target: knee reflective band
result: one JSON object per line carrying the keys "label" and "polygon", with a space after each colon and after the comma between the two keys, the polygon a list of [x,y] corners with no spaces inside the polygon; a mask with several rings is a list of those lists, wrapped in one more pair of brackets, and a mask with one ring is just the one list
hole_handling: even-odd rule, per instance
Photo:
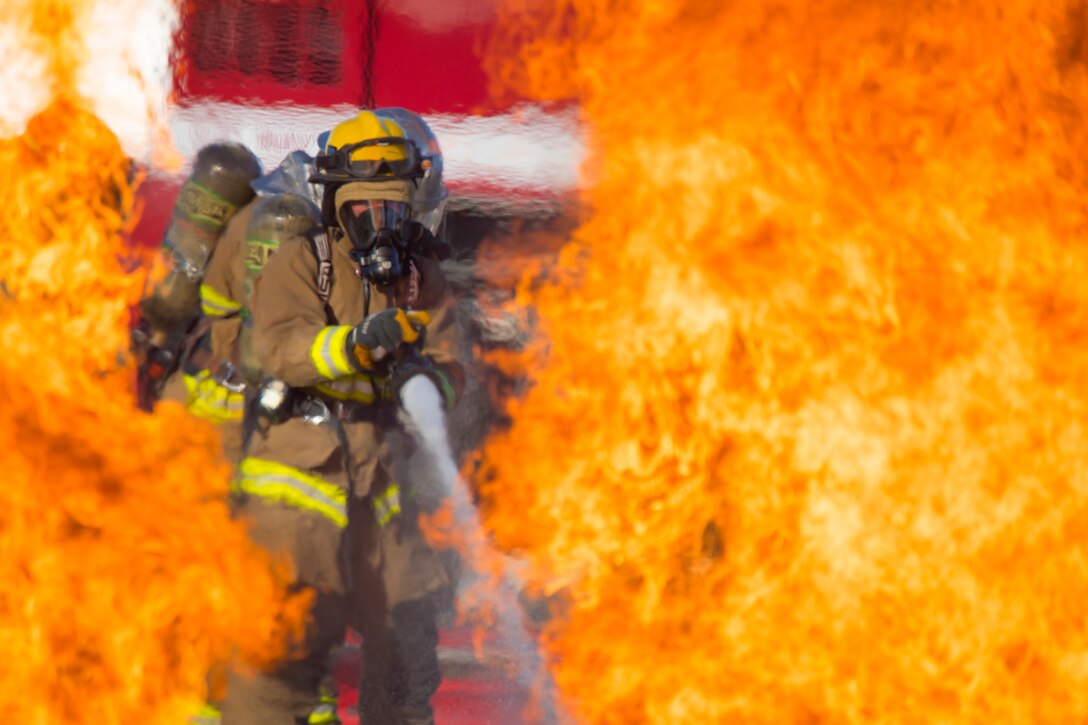
{"label": "knee reflective band", "polygon": [[209,317],[225,317],[239,312],[242,308],[242,304],[222,294],[204,282],[200,287],[200,292],[202,312]]}
{"label": "knee reflective band", "polygon": [[214,378],[208,370],[204,370],[195,375],[184,374],[183,379],[188,395],[187,409],[195,415],[216,424],[242,419],[245,405],[243,392],[231,391]]}
{"label": "knee reflective band", "polygon": [[331,326],[324,328],[319,332],[310,348],[310,356],[319,374],[331,380],[357,372],[347,358],[346,347],[347,337],[352,328],[348,326]]}
{"label": "knee reflective band", "polygon": [[400,489],[397,484],[391,485],[381,493],[374,497],[373,501],[373,505],[377,521],[380,526],[385,526],[401,513]]}
{"label": "knee reflective band", "polygon": [[347,525],[347,493],[343,488],[325,481],[319,477],[288,465],[264,459],[244,458],[239,467],[238,489],[244,493],[322,514],[342,528]]}

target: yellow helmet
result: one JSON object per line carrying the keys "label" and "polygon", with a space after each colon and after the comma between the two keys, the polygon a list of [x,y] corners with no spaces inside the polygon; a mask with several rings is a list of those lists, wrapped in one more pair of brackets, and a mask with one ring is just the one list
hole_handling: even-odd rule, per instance
{"label": "yellow helmet", "polygon": [[417,145],[408,138],[401,126],[391,119],[378,117],[373,111],[362,111],[355,117],[342,122],[333,128],[315,162],[316,172],[310,179],[311,183],[338,183],[395,178],[415,178],[423,175],[424,170]]}

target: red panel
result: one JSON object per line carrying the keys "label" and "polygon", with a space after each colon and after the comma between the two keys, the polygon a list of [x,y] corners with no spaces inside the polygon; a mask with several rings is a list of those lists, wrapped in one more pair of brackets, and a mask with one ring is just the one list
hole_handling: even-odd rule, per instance
{"label": "red panel", "polygon": [[321,105],[344,103],[407,107],[421,113],[471,113],[488,108],[487,81],[480,58],[495,17],[495,0],[399,0],[394,3],[351,0],[184,0],[175,74],[178,102],[215,99],[237,102],[247,100],[263,105],[282,103]]}
{"label": "red panel", "polygon": [[482,111],[487,102],[487,80],[481,64],[481,52],[494,21],[494,0],[407,0],[382,5],[373,76],[375,81],[374,96],[377,106],[402,106],[421,113],[465,113]]}
{"label": "red panel", "polygon": [[133,244],[139,246],[156,247],[160,245],[172,212],[182,181],[181,177],[159,177],[153,176],[146,179],[136,191],[137,204],[142,206],[140,215],[130,237]]}

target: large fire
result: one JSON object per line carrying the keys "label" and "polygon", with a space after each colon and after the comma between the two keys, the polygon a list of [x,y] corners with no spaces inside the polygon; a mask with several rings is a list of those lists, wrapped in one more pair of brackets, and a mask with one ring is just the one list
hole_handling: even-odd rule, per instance
{"label": "large fire", "polygon": [[578,99],[588,143],[583,202],[591,215],[567,246],[548,284],[524,284],[520,299],[533,306],[544,341],[525,369],[535,385],[509,408],[513,424],[485,450],[486,522],[501,544],[532,559],[534,582],[549,591],[564,590],[570,611],[548,633],[556,679],[578,717],[592,723],[1083,722],[1088,716],[1088,42],[1088,5],[1082,0],[931,2],[814,1],[509,2],[494,64],[501,83],[543,100]]}
{"label": "large fire", "polygon": [[5,474],[0,499],[0,709],[10,721],[42,724],[181,723],[203,697],[208,673],[237,653],[251,661],[268,660],[301,618],[297,597],[285,606],[281,582],[269,562],[249,544],[243,528],[227,516],[228,467],[218,459],[216,435],[179,408],[165,405],[153,416],[137,411],[132,394],[133,367],[126,359],[128,311],[141,294],[145,275],[134,271],[123,233],[132,225],[134,177],[115,134],[87,110],[91,101],[77,93],[75,78],[88,53],[79,34],[95,4],[76,0],[4,5],[5,18],[22,44],[4,60],[40,69],[32,88],[5,87],[5,97],[39,93],[43,81],[52,96],[17,135],[0,140],[0,423],[4,442],[0,462]]}

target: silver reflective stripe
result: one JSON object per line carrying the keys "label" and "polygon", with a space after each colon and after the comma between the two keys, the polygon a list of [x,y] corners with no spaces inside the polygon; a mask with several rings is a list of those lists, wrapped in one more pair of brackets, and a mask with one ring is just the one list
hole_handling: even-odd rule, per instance
{"label": "silver reflective stripe", "polygon": [[384,525],[390,522],[393,518],[401,513],[399,487],[395,485],[388,487],[384,492],[374,499],[373,504],[375,512],[379,525]]}
{"label": "silver reflective stripe", "polygon": [[243,460],[239,465],[239,477],[237,487],[239,491],[270,500],[280,502],[293,507],[312,511],[326,517],[342,528],[347,525],[347,492],[339,486],[328,482],[316,475],[276,461],[251,457]]}
{"label": "silver reflective stripe", "polygon": [[290,476],[271,474],[244,475],[243,486],[248,483],[256,488],[278,484],[285,484],[297,490],[308,498],[312,499],[346,515],[346,508],[342,502],[337,501],[318,489]]}
{"label": "silver reflective stripe", "polygon": [[329,370],[335,373],[340,373],[341,369],[336,363],[332,357],[332,342],[335,337],[335,327],[324,328],[326,333],[322,345],[321,354],[324,361]]}

